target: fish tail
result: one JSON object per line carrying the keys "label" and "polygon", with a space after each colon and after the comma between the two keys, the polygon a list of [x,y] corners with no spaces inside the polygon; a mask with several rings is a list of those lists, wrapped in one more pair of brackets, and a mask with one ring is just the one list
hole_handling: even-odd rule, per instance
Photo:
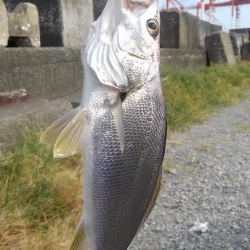
{"label": "fish tail", "polygon": [[46,130],[42,135],[39,142],[47,144],[54,146],[53,154],[55,158],[61,158],[71,156],[78,153],[82,151],[83,128],[87,118],[87,110],[80,106],[79,107],[71,111],[60,118],[56,121],[49,127]]}
{"label": "fish tail", "polygon": [[90,250],[90,246],[89,243],[84,226],[83,220],[81,218],[81,221],[79,223],[75,233],[74,239],[71,245],[70,250]]}

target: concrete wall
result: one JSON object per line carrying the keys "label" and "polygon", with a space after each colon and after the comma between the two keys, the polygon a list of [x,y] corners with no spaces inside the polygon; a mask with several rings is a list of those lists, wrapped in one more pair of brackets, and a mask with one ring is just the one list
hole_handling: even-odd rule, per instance
{"label": "concrete wall", "polygon": [[222,29],[222,27],[218,25],[213,24],[209,24],[211,23],[205,21],[199,20],[199,27],[200,31],[199,35],[200,45],[201,48],[205,48],[205,40],[206,36],[214,32],[221,31]]}
{"label": "concrete wall", "polygon": [[62,25],[61,6],[60,1],[56,0],[48,0],[44,1],[38,0],[4,0],[5,3],[8,10],[8,11],[12,12],[17,4],[21,3],[22,2],[29,2],[34,4],[37,6],[39,14],[40,31],[41,39],[41,46],[45,47],[48,46],[63,46]]}
{"label": "concrete wall", "polygon": [[242,47],[242,60],[249,60],[250,62],[250,43],[246,44],[245,43]]}
{"label": "concrete wall", "polygon": [[84,42],[84,41],[88,34],[90,27],[93,20],[93,13],[92,0],[61,0],[62,11],[63,27],[63,42],[64,46],[69,47],[81,48]]}
{"label": "concrete wall", "polygon": [[80,60],[80,51],[75,49],[61,48],[2,48],[0,51],[0,92],[10,91],[15,89],[24,88],[27,90],[30,97],[37,97],[47,99],[52,99],[67,96],[82,91],[82,85],[83,79],[82,66]]}
{"label": "concrete wall", "polygon": [[197,17],[185,12],[184,12],[180,14],[180,22],[179,31],[180,35],[178,36],[180,37],[179,44],[179,48],[186,49],[196,49],[200,48],[200,44],[199,25],[199,20]]}
{"label": "concrete wall", "polygon": [[16,6],[12,12],[7,12],[5,5],[2,0],[0,0],[0,46],[5,47],[7,46],[12,47],[40,47],[40,37],[39,18],[38,11],[35,5],[30,3],[20,3]]}
{"label": "concrete wall", "polygon": [[184,12],[180,13],[176,11],[172,11],[168,12],[162,11],[161,14],[161,48],[170,48],[193,49],[205,48],[205,37],[212,32],[219,30],[221,30],[221,26],[216,25],[212,25],[209,23],[201,20],[197,17],[189,13]]}
{"label": "concrete wall", "polygon": [[194,50],[188,49],[161,49],[161,66],[164,67],[173,69],[177,69],[181,68],[187,70],[196,70],[200,68],[208,66],[207,65],[207,61],[206,54],[205,50],[199,49],[192,49]]}
{"label": "concrete wall", "polygon": [[[230,35],[233,45],[235,53],[237,60],[241,60],[241,57],[243,54],[244,51],[244,57],[246,56],[246,52],[247,44],[249,44],[250,40],[250,28],[244,28],[242,29],[231,29],[230,31]],[[245,60],[244,58],[243,60]]]}
{"label": "concrete wall", "polygon": [[5,6],[2,0],[0,0],[0,47],[5,47],[8,43],[9,31],[8,24],[7,11]]}
{"label": "concrete wall", "polygon": [[[0,92],[10,91],[21,88],[25,88],[28,92],[29,96],[36,98],[52,99],[69,96],[78,93],[80,97],[82,92],[83,71],[80,59],[80,50],[76,49],[62,48],[2,48],[0,51]],[[174,68],[182,67],[186,69],[195,69],[206,65],[206,56],[204,50],[162,49],[161,52],[161,62],[165,67]]]}
{"label": "concrete wall", "polygon": [[234,64],[236,61],[235,53],[233,47],[232,42],[228,33],[220,31],[221,32],[216,32],[212,33],[206,37],[205,44],[206,44],[206,48],[210,64],[219,63],[225,63]]}
{"label": "concrete wall", "polygon": [[162,48],[179,48],[179,39],[180,41],[179,35],[180,37],[179,26],[180,26],[179,21],[180,21],[179,14],[178,12],[167,12],[163,11],[165,12],[161,12],[161,31],[160,36],[161,34],[160,44]]}
{"label": "concrete wall", "polygon": [[18,3],[23,2],[29,2],[34,4],[37,6],[39,14],[40,29],[41,39],[41,47],[58,47],[62,46],[79,48],[83,45],[83,40],[85,39],[90,26],[93,20],[93,9],[91,0],[48,0],[44,1],[40,0],[4,0],[6,6],[9,11],[12,11]]}
{"label": "concrete wall", "polygon": [[245,44],[250,42],[250,28],[242,28],[240,29],[230,29],[230,34],[235,34],[242,35],[242,44]]}
{"label": "concrete wall", "polygon": [[93,8],[94,18],[95,20],[99,17],[103,10],[107,2],[107,0],[93,0]]}

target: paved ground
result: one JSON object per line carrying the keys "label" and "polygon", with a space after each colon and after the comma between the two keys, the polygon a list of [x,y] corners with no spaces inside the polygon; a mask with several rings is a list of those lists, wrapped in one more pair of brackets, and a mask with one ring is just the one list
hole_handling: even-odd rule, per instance
{"label": "paved ground", "polygon": [[[165,164],[173,168],[169,171],[165,171],[163,178],[163,187],[156,206],[147,222],[135,239],[130,249],[147,250],[172,250],[177,249],[196,250],[201,249],[224,250],[231,250],[250,249],[250,94],[247,99],[235,106],[223,109],[202,125],[196,125],[183,133],[172,134],[168,140]],[[201,229],[206,232],[192,230],[195,222],[206,223]]]}
{"label": "paved ground", "polygon": [[54,121],[59,117],[66,113],[72,109],[72,105],[68,101],[60,100],[56,100],[50,101],[42,99],[30,98],[28,100],[10,104],[4,105],[0,105],[0,156],[2,150],[6,150],[11,146],[15,145],[21,131],[26,128],[38,129],[42,129],[47,127]]}

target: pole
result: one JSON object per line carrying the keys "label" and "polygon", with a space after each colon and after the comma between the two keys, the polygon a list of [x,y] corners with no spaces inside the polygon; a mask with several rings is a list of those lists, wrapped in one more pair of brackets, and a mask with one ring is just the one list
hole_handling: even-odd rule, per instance
{"label": "pole", "polygon": [[170,5],[170,0],[166,0],[166,10],[169,11]]}
{"label": "pole", "polygon": [[205,7],[204,0],[201,0],[201,16],[202,14],[201,19],[204,20],[205,14]]}
{"label": "pole", "polygon": [[235,18],[235,1],[233,0],[231,2],[232,6],[231,17],[231,29],[235,29],[235,21],[236,23]]}
{"label": "pole", "polygon": [[209,19],[210,25],[212,22],[212,17],[213,9],[212,5],[213,1],[211,0],[210,0],[209,5],[210,14]]}

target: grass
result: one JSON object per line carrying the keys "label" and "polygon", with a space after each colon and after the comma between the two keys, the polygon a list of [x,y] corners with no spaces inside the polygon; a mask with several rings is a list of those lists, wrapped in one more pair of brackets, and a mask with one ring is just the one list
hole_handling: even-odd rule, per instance
{"label": "grass", "polygon": [[[5,152],[0,158],[0,249],[6,250],[11,249],[46,249],[50,250],[59,249],[68,249],[71,241],[75,226],[80,216],[81,210],[81,156],[62,160],[53,160],[51,148],[37,144],[40,134],[24,131],[18,143],[12,152]],[[196,73],[180,71],[176,72],[162,69],[163,90],[167,105],[170,130],[182,129],[196,122],[201,122],[210,114],[216,111],[219,107],[233,104],[242,98],[245,90],[250,88],[250,63],[245,63],[232,66],[218,65],[204,69]],[[168,164],[166,168],[175,167]]]}
{"label": "grass", "polygon": [[234,104],[243,97],[244,91],[250,88],[250,63],[242,63],[234,65],[217,65],[207,68],[205,68],[198,72],[176,71],[169,71],[165,69],[162,69],[162,76],[163,92],[166,100],[168,117],[168,124],[170,129],[182,129],[194,123],[202,122],[208,115],[217,111],[221,107]]}
{"label": "grass", "polygon": [[26,249],[68,249],[74,230],[76,222],[79,217],[81,209],[81,173],[80,156],[63,160],[54,160],[50,148],[38,144],[39,135],[35,133],[24,131],[16,147],[13,152],[9,152],[0,158],[0,227],[0,249]]}

